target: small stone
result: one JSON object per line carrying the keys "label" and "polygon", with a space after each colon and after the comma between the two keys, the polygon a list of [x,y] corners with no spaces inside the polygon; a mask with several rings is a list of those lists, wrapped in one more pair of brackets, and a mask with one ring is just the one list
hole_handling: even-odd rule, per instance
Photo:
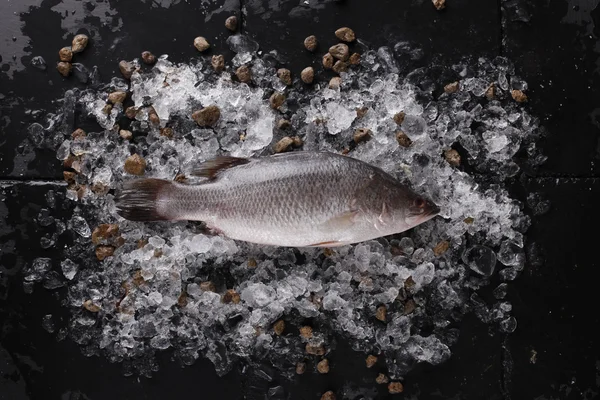
{"label": "small stone", "polygon": [[320,400],[336,400],[336,397],[333,391],[327,391],[322,395]]}
{"label": "small stone", "polygon": [[240,296],[236,291],[232,289],[228,289],[225,293],[222,298],[222,302],[224,303],[228,303],[239,304],[241,300]]}
{"label": "small stone", "polygon": [[65,62],[70,62],[72,61],[73,53],[70,47],[64,47],[59,50],[59,57],[60,61]]}
{"label": "small stone", "polygon": [[250,258],[249,260],[248,258],[247,264],[249,268],[256,268],[257,266],[257,262],[254,258]]}
{"label": "small stone", "polygon": [[413,299],[408,299],[410,300],[407,300],[404,306],[403,315],[408,315],[412,313],[416,308],[416,304]]}
{"label": "small stone", "polygon": [[124,166],[124,170],[128,173],[134,175],[143,175],[145,171],[146,165],[146,161],[141,156],[137,154],[133,154],[126,159]]}
{"label": "small stone", "polygon": [[329,361],[326,359],[322,359],[317,365],[317,371],[322,374],[327,374],[329,371]]}
{"label": "small stone", "polygon": [[160,119],[154,107],[150,106],[148,110],[148,119],[151,123],[155,125],[159,125],[160,123]]}
{"label": "small stone", "polygon": [[213,282],[211,281],[204,281],[206,282],[201,282],[199,286],[202,291],[205,291],[216,292],[216,288]]}
{"label": "small stone", "polygon": [[368,355],[368,356],[365,361],[367,369],[372,367],[377,363],[378,357],[377,357],[373,355]]}
{"label": "small stone", "polygon": [[496,95],[496,90],[495,85],[493,82],[488,88],[485,93],[485,95],[486,99],[491,100],[495,99]]}
{"label": "small stone", "polygon": [[279,140],[273,147],[273,151],[276,153],[281,153],[286,151],[294,144],[294,140],[288,136],[286,136]]}
{"label": "small stone", "polygon": [[210,126],[214,126],[220,118],[220,109],[215,105],[210,105],[200,110],[196,111],[192,114],[192,118],[198,125],[203,127]]}
{"label": "small stone", "polygon": [[358,107],[360,108],[356,108],[357,119],[358,118],[362,118],[365,116],[369,109],[368,107]]}
{"label": "small stone", "polygon": [[371,130],[370,130],[366,128],[358,128],[354,133],[353,138],[354,142],[358,144],[358,143],[365,142],[371,139]]}
{"label": "small stone", "polygon": [[347,70],[349,64],[346,62],[339,60],[333,65],[333,68],[332,68],[334,72],[339,74],[342,72],[348,71]]}
{"label": "small stone", "polygon": [[74,131],[73,131],[71,135],[72,139],[76,140],[77,139],[82,139],[86,137],[86,133],[83,129],[79,128]]}
{"label": "small stone", "polygon": [[307,342],[305,349],[308,354],[314,355],[321,356],[325,354],[325,348],[321,345],[315,345],[308,343]]}
{"label": "small stone", "polygon": [[389,382],[389,378],[385,375],[381,373],[380,372],[376,378],[376,383],[379,384],[385,384]]}
{"label": "small stone", "polygon": [[213,69],[217,72],[222,72],[225,68],[225,60],[223,55],[213,55],[211,61],[211,65]]}
{"label": "small stone", "polygon": [[156,62],[156,58],[155,55],[148,51],[144,51],[143,53],[142,51],[141,57],[143,62],[148,65],[152,65]]}
{"label": "small stone", "polygon": [[225,22],[225,27],[229,30],[233,32],[234,32],[237,30],[238,24],[238,20],[236,16],[231,16],[227,18]]}
{"label": "small stone", "polygon": [[83,307],[89,311],[92,312],[96,313],[100,311],[102,309],[97,305],[96,305],[91,301],[93,300],[87,300],[83,303]]}
{"label": "small stone", "polygon": [[386,321],[387,311],[387,307],[384,305],[380,305],[376,310],[376,316],[375,314],[377,320],[384,322]]}
{"label": "small stone", "polygon": [[435,256],[438,257],[446,252],[449,248],[449,242],[445,240],[440,242],[434,247],[433,251]]}
{"label": "small stone", "polygon": [[316,36],[312,35],[310,36],[308,36],[304,41],[304,45],[307,50],[311,52],[314,52],[317,48],[318,44]]}
{"label": "small stone", "polygon": [[392,382],[388,384],[388,390],[390,394],[397,394],[403,392],[403,387],[402,383],[398,382]]}
{"label": "small stone", "polygon": [[447,162],[452,166],[457,167],[459,166],[461,162],[461,158],[459,153],[455,150],[453,149],[449,149],[444,151],[444,157]]}
{"label": "small stone", "polygon": [[237,69],[235,73],[240,82],[247,83],[251,82],[252,76],[251,71],[249,67],[245,65],[242,65]]}
{"label": "small stone", "polygon": [[181,292],[178,298],[177,303],[178,307],[182,308],[186,307],[188,303],[188,299],[187,294],[186,292]]}
{"label": "small stone", "polygon": [[63,177],[66,182],[70,183],[74,183],[75,181],[76,173],[71,171],[63,171]]}
{"label": "small stone", "polygon": [[343,80],[339,77],[332,77],[330,81],[328,86],[330,89],[334,89],[336,90],[340,88],[342,81]]}
{"label": "small stone", "polygon": [[119,67],[120,71],[125,78],[127,79],[131,79],[131,77],[135,70],[135,66],[132,63],[125,60],[121,60],[119,63]]}
{"label": "small stone", "polygon": [[406,114],[403,112],[399,112],[395,114],[393,118],[396,123],[396,124],[400,126],[404,121]]}
{"label": "small stone", "polygon": [[119,134],[124,140],[131,140],[133,136],[133,134],[131,131],[127,130],[121,130],[120,129]]}
{"label": "small stone", "polygon": [[454,82],[449,84],[448,83],[445,87],[444,85],[444,92],[448,94],[456,93],[459,89],[459,82]]}
{"label": "small stone", "polygon": [[65,77],[68,77],[70,74],[72,70],[72,64],[68,62],[64,62],[60,61],[62,62],[57,63],[57,69],[59,73]]}
{"label": "small stone", "polygon": [[95,253],[98,260],[102,261],[106,258],[113,255],[114,253],[115,248],[112,246],[110,246],[101,245],[96,247]]}
{"label": "small stone", "polygon": [[342,43],[339,43],[329,48],[329,54],[330,54],[335,58],[339,60],[344,61],[348,60],[349,56],[349,49],[347,45]]}
{"label": "small stone", "polygon": [[309,84],[313,83],[314,77],[314,70],[312,67],[308,67],[304,69],[303,69],[301,73],[301,79],[304,83]]}
{"label": "small stone", "polygon": [[432,2],[434,6],[437,10],[441,10],[445,8],[445,4],[446,0],[432,0]]}
{"label": "small stone", "polygon": [[174,180],[179,183],[185,183],[187,181],[187,177],[183,174],[180,173],[175,176]]}
{"label": "small stone", "polygon": [[298,136],[294,136],[293,138],[292,136],[293,142],[293,146],[295,147],[299,147],[303,145],[303,140]]}
{"label": "small stone", "polygon": [[326,69],[332,69],[332,68],[334,64],[334,60],[333,56],[329,53],[327,53],[323,56],[322,61],[323,67]]}
{"label": "small stone", "polygon": [[285,329],[285,324],[284,320],[279,320],[273,325],[273,329],[275,333],[275,334],[279,336],[282,335]]}
{"label": "small stone", "polygon": [[134,106],[129,106],[125,111],[125,115],[130,119],[135,119],[136,116],[138,111],[138,108]]}
{"label": "small stone", "polygon": [[283,130],[288,128],[291,126],[291,122],[289,120],[285,119],[280,119],[277,123],[277,128]]}
{"label": "small stone", "polygon": [[173,138],[174,134],[174,132],[172,128],[170,127],[165,127],[160,129],[160,135],[166,137],[170,139]]}
{"label": "small stone", "polygon": [[110,93],[108,97],[108,102],[112,103],[113,104],[123,103],[127,97],[127,93],[123,91],[117,91]]}
{"label": "small stone", "polygon": [[470,217],[468,217],[464,219],[463,222],[467,224],[473,224],[474,220],[474,218]]}
{"label": "small stone", "polygon": [[300,375],[304,373],[306,370],[306,363],[302,362],[298,362],[296,365],[296,374]]}
{"label": "small stone", "polygon": [[281,68],[277,70],[277,75],[281,81],[282,82],[286,85],[288,86],[292,84],[291,71],[285,68]]}
{"label": "small stone", "polygon": [[359,53],[353,53],[350,57],[349,59],[349,63],[352,65],[356,65],[360,64],[361,56]]}
{"label": "small stone", "polygon": [[271,108],[275,109],[279,109],[283,104],[284,103],[286,98],[284,94],[276,91],[271,95],[269,100]]}
{"label": "small stone", "polygon": [[412,144],[412,140],[403,132],[399,130],[396,134],[396,138],[399,145],[402,147],[408,148]]}
{"label": "small stone", "polygon": [[308,326],[302,326],[299,330],[300,332],[300,336],[304,338],[309,339],[313,336],[313,331],[312,327]]}
{"label": "small stone", "polygon": [[412,276],[410,276],[405,280],[404,285],[405,289],[407,290],[411,290],[416,284],[417,283],[413,280]]}
{"label": "small stone", "polygon": [[78,34],[73,38],[72,42],[71,51],[74,53],[79,53],[83,51],[86,47],[88,43],[89,39],[87,35],[83,34]]}
{"label": "small stone", "polygon": [[200,36],[195,38],[193,43],[195,48],[202,53],[210,48],[210,44],[208,42],[204,37]]}
{"label": "small stone", "polygon": [[91,238],[94,245],[98,245],[107,240],[115,237],[119,235],[119,228],[117,224],[102,224],[95,228],[92,234]]}
{"label": "small stone", "polygon": [[102,112],[107,115],[110,115],[112,110],[112,104],[105,104],[103,108],[102,107]]}
{"label": "small stone", "polygon": [[527,101],[528,99],[527,95],[522,91],[520,90],[511,90],[511,95],[514,100],[519,103],[522,103]]}
{"label": "small stone", "polygon": [[338,29],[335,31],[335,36],[340,40],[348,43],[353,42],[356,38],[355,34],[353,30],[347,27],[343,27]]}

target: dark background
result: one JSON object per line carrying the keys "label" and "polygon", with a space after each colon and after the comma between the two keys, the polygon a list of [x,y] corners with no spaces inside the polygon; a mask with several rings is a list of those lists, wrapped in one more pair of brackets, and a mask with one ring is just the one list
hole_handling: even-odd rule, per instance
{"label": "dark background", "polygon": [[[372,381],[380,370],[364,368],[364,357],[340,346],[330,357],[333,369],[326,376],[308,372],[293,383],[260,380],[236,370],[219,379],[209,361],[200,359],[191,367],[182,368],[165,353],[159,357],[160,369],[152,379],[123,376],[120,367],[100,358],[86,358],[69,338],[59,342],[42,328],[42,317],[51,312],[59,322],[64,311],[55,294],[38,287],[31,296],[23,293],[21,267],[37,256],[58,257],[58,250],[40,250],[39,241],[43,232],[34,219],[44,204],[47,190],[62,191],[62,170],[52,150],[33,149],[27,136],[27,126],[40,118],[33,110],[50,110],[66,89],[80,85],[73,77],[64,80],[54,69],[58,49],[69,44],[74,33],[84,32],[91,36],[89,47],[76,60],[90,68],[96,64],[104,80],[118,73],[117,61],[137,57],[142,50],[169,54],[172,61],[187,61],[199,56],[191,42],[198,35],[206,36],[213,46],[209,54],[221,53],[231,60],[224,20],[233,13],[241,17],[243,32],[254,37],[264,51],[278,50],[294,74],[314,63],[319,75],[318,59],[304,50],[302,40],[311,33],[321,39],[321,51],[334,43],[333,31],[342,25],[352,27],[360,38],[375,48],[404,40],[424,50],[424,64],[434,60],[451,63],[465,56],[492,58],[500,54],[514,61],[518,74],[529,83],[529,111],[540,119],[548,134],[541,144],[549,160],[533,175],[525,175],[513,186],[523,202],[528,192],[542,192],[551,203],[550,213],[535,217],[527,239],[540,245],[546,262],[542,265],[527,265],[525,272],[510,286],[508,299],[513,305],[519,328],[508,337],[489,333],[489,328],[470,316],[463,321],[459,343],[452,348],[452,358],[442,366],[420,368],[406,376],[404,398],[427,399],[593,399],[600,390],[600,355],[598,297],[598,277],[600,181],[599,93],[600,44],[598,40],[599,0],[448,0],[445,11],[436,11],[429,0],[340,1],[254,0],[202,2],[177,0],[64,0],[1,0],[0,5],[0,328],[0,399],[162,399],[169,398],[236,399],[261,394],[280,384],[295,399],[318,399],[326,389],[341,393],[352,381],[361,387]],[[43,56],[49,68],[42,72],[29,65],[32,57]],[[388,390],[372,385],[374,391],[365,395],[386,398]]]}

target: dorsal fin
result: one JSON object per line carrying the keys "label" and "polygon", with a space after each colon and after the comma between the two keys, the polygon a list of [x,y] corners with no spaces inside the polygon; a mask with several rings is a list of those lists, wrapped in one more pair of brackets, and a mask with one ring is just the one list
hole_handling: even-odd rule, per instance
{"label": "dorsal fin", "polygon": [[242,158],[227,156],[219,156],[213,159],[208,160],[202,163],[195,169],[190,173],[191,175],[209,178],[210,179],[214,179],[219,172],[226,169],[241,165],[246,164],[250,162],[250,160],[246,158]]}

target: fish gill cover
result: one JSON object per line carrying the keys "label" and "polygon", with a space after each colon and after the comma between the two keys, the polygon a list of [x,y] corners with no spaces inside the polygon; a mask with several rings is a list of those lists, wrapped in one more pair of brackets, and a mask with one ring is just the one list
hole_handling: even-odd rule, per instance
{"label": "fish gill cover", "polygon": [[[511,197],[507,188],[525,168],[534,168],[545,160],[534,145],[540,134],[538,123],[524,107],[526,83],[514,75],[514,68],[507,59],[469,59],[452,67],[436,64],[414,70],[409,61],[419,57],[421,51],[403,43],[374,50],[359,42],[361,62],[341,74],[341,83],[305,85],[297,76],[289,86],[277,76],[278,53],[258,53],[259,45],[247,36],[235,35],[228,41],[237,55],[223,73],[215,72],[207,57],[176,65],[162,55],[153,67],[140,64],[129,80],[114,76],[109,83],[94,82],[91,89],[66,91],[60,112],[48,115],[49,126],[32,125],[30,132],[50,131],[43,144],[55,146],[58,160],[65,163],[66,193],[48,197],[50,213],[39,218],[40,223],[52,224],[52,211],[66,197],[75,207],[70,221],[55,220],[58,229],[41,244],[51,248],[59,235],[72,235],[74,240],[59,264],[39,257],[25,271],[25,289],[31,292],[38,282],[50,290],[66,286],[64,304],[70,311],[70,320],[55,333],[79,343],[85,355],[100,355],[123,365],[125,373],[150,376],[157,367],[155,352],[171,348],[181,364],[191,364],[199,357],[210,358],[218,374],[225,375],[236,363],[271,364],[282,375],[292,378],[299,362],[315,362],[342,340],[360,353],[383,356],[392,379],[400,379],[419,362],[437,364],[449,359],[463,317],[472,311],[495,332],[511,333],[518,325],[505,298],[507,285],[524,269],[526,248],[535,257],[535,249],[524,238],[530,220],[522,204]],[[346,154],[375,165],[406,181],[441,207],[441,215],[403,234],[334,249],[301,249],[258,246],[208,234],[199,222],[138,223],[117,217],[113,195],[123,182],[137,175],[180,180],[199,162],[224,154],[241,157],[271,154],[274,145],[277,150],[326,150]],[[64,123],[76,110],[97,122],[101,128],[86,134],[66,132]],[[191,117],[195,110],[216,105],[221,115],[212,126],[201,127]],[[250,66],[252,83],[241,83],[230,73],[242,65]],[[494,282],[493,299],[484,301],[476,292]],[[129,92],[131,108],[112,97],[108,93]],[[49,331],[55,331],[55,321],[50,314],[42,321]]]}

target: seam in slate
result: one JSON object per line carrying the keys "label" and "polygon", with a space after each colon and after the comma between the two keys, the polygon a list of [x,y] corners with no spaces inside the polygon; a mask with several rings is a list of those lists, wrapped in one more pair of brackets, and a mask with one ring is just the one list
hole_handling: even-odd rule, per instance
{"label": "seam in slate", "polygon": [[502,4],[503,0],[498,0],[498,13],[500,29],[500,34],[499,41],[500,39],[499,48],[499,55],[502,56],[504,55],[504,39],[505,31],[504,33],[503,14],[503,9]]}
{"label": "seam in slate", "polygon": [[239,30],[240,34],[243,34],[244,30],[244,26],[245,22],[244,17],[244,1],[242,0],[239,1],[240,11],[240,26]]}

